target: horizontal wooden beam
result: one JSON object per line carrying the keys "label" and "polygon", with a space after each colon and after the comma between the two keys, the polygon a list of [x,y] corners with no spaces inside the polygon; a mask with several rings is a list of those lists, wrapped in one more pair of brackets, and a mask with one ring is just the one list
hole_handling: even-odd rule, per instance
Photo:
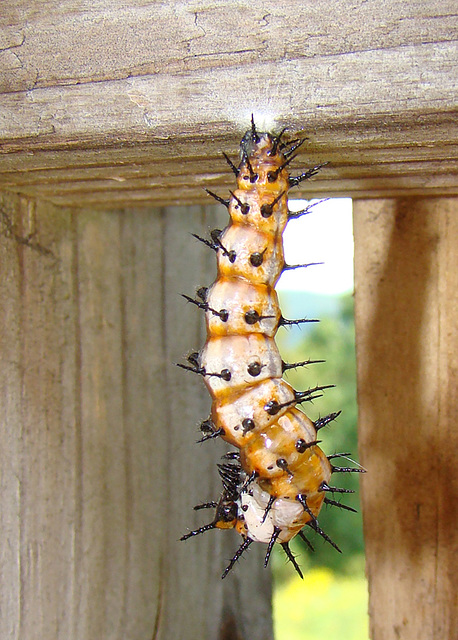
{"label": "horizontal wooden beam", "polygon": [[456,57],[458,25],[452,1],[400,4],[392,0],[383,3],[335,2],[331,8],[322,0],[311,3],[257,1],[250,4],[224,1],[203,8],[185,1],[127,7],[122,1],[98,1],[78,12],[71,3],[47,2],[46,12],[34,3],[5,2],[2,8],[2,40],[0,48],[0,103],[1,119],[0,189],[27,195],[38,195],[57,204],[105,206],[121,202],[185,203],[202,201],[202,186],[225,186],[227,179],[221,149],[236,155],[238,142],[253,112],[260,127],[278,129],[285,126],[309,139],[297,161],[298,168],[329,161],[320,181],[312,182],[297,193],[311,197],[323,194],[367,196],[453,194],[458,192],[456,166],[449,161],[456,157],[457,129]]}
{"label": "horizontal wooden beam", "polygon": [[109,81],[160,74],[164,76],[177,75],[208,69],[248,66],[260,62],[330,57],[348,54],[393,52],[406,47],[450,42],[456,35],[456,6],[452,0],[400,4],[395,0],[388,0],[384,3],[337,0],[331,8],[324,0],[300,3],[295,0],[284,0],[281,5],[271,0],[247,2],[221,1],[211,4],[176,1],[165,3],[139,3],[129,6],[122,0],[100,0],[83,6],[69,2],[47,1],[45,11],[37,1],[12,1],[3,2],[0,24],[2,28],[2,53],[5,72],[0,86],[1,92],[17,92],[49,87]]}

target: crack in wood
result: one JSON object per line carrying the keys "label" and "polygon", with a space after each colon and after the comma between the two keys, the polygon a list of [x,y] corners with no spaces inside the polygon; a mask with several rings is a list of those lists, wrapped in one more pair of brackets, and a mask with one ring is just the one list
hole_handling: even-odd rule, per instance
{"label": "crack in wood", "polygon": [[0,233],[6,238],[11,238],[19,244],[23,245],[43,255],[54,258],[56,257],[51,250],[45,247],[38,242],[32,240],[36,233],[34,232],[25,236],[22,236],[15,231],[13,222],[4,207],[0,207]]}

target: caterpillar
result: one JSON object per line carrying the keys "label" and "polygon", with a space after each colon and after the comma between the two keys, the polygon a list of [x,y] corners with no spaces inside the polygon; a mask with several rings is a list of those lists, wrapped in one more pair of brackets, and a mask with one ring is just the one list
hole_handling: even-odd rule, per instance
{"label": "caterpillar", "polygon": [[201,351],[191,353],[181,367],[202,376],[212,399],[211,416],[201,423],[202,442],[219,437],[234,447],[217,466],[224,487],[218,500],[198,505],[194,509],[215,508],[215,515],[211,522],[182,536],[181,541],[214,529],[235,529],[242,537],[242,542],[222,574],[224,579],[236,562],[254,541],[268,545],[263,566],[267,566],[274,545],[279,543],[301,578],[302,573],[288,543],[298,534],[314,550],[303,531],[307,525],[340,552],[339,548],[321,528],[317,518],[323,503],[355,511],[328,496],[352,491],[331,485],[331,474],[338,472],[361,472],[362,468],[336,467],[331,461],[342,454],[327,457],[318,445],[317,432],[341,413],[335,412],[312,422],[298,406],[318,398],[329,385],[297,391],[282,378],[287,370],[318,362],[309,360],[288,364],[282,360],[274,338],[279,327],[317,321],[312,319],[287,320],[281,313],[275,286],[283,271],[311,265],[289,265],[284,262],[283,231],[290,220],[309,213],[312,205],[294,214],[288,210],[287,197],[289,189],[314,176],[323,165],[318,165],[294,177],[289,175],[289,167],[304,139],[285,140],[285,128],[278,135],[258,131],[252,115],[251,126],[240,142],[240,163],[237,167],[227,155],[223,154],[236,178],[236,186],[227,200],[208,190],[209,194],[228,209],[230,223],[225,229],[212,231],[209,238],[193,235],[217,254],[217,279],[209,288],[201,287],[194,298],[184,295],[185,299],[203,310],[206,316],[207,340]]}

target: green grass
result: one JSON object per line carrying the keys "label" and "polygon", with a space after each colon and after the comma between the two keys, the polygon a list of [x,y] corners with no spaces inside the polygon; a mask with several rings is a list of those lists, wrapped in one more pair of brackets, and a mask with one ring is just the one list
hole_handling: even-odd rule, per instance
{"label": "green grass", "polygon": [[366,580],[360,572],[353,576],[333,573],[329,568],[314,568],[305,573],[302,581],[297,575],[277,586],[274,592],[273,603],[275,640],[368,640],[367,591]]}
{"label": "green grass", "polygon": [[[367,586],[364,574],[364,551],[361,514],[354,514],[332,507],[324,507],[319,516],[320,526],[344,551],[340,555],[318,536],[309,531],[308,535],[315,549],[315,553],[310,553],[297,537],[292,541],[292,550],[304,574],[304,581],[299,578],[281,550],[274,549],[271,561],[274,578],[274,594],[273,599],[275,640],[368,640],[368,607]],[[331,411],[343,410],[338,419],[320,431],[321,448],[328,453],[350,451],[357,460],[357,435],[356,374],[353,299],[349,295],[328,302],[337,306],[330,318],[302,300],[302,307],[312,307],[311,317],[321,316],[323,321],[320,325],[312,325],[301,332],[279,332],[278,341],[283,359],[291,362],[302,359],[328,359],[326,363],[315,365],[288,373],[288,380],[296,389],[305,389],[316,384],[336,384],[335,388],[327,390],[324,397],[302,407],[312,420]],[[339,474],[332,484],[353,489],[356,494],[343,496],[342,502],[358,509],[359,474]],[[285,313],[286,317],[300,317],[304,312],[294,309]],[[317,305],[320,300],[316,297],[311,302]],[[290,297],[289,303],[295,303],[295,297]],[[348,466],[345,457],[341,466]]]}

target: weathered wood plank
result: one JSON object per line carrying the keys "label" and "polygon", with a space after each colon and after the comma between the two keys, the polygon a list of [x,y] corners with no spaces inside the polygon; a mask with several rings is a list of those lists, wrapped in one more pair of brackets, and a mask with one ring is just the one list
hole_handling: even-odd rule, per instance
{"label": "weathered wood plank", "polygon": [[[210,513],[192,512],[192,505],[218,497],[221,486],[214,467],[219,455],[227,450],[227,445],[210,442],[197,446],[199,421],[208,416],[210,399],[206,392],[202,393],[202,379],[170,365],[166,370],[168,392],[167,423],[169,428],[168,453],[169,526],[168,561],[166,565],[166,581],[169,597],[165,606],[160,638],[200,637],[207,638],[235,638],[261,640],[272,638],[270,603],[270,574],[263,569],[263,545],[256,545],[224,582],[220,575],[242,539],[231,532],[212,531],[207,534],[177,545],[176,540],[180,535],[209,521]],[[215,207],[195,208],[170,208],[166,211],[162,243],[167,257],[164,278],[166,359],[168,363],[183,361],[183,355],[201,347],[205,339],[202,313],[181,298],[180,292],[193,292],[202,285],[209,285],[217,274],[214,255],[189,236],[191,232],[206,233],[208,228],[221,227],[227,223],[227,212]],[[190,619],[196,632],[190,633]],[[227,637],[221,630],[227,627]],[[258,615],[250,615],[255,609]]]}
{"label": "weathered wood plank", "polygon": [[[149,163],[150,158],[142,159],[138,158],[135,164],[129,164],[124,157],[122,163],[113,163],[107,166],[88,166],[81,174],[81,167],[57,168],[51,166],[47,169],[41,166],[30,168],[29,172],[17,174],[17,170],[14,166],[0,174],[0,178],[5,188],[17,185],[25,188],[39,186],[45,190],[54,187],[66,188],[66,182],[77,188],[76,180],[82,182],[82,190],[106,186],[103,181],[111,181],[111,185],[118,183],[121,189],[124,182],[129,181],[129,186],[136,181],[145,181],[142,187],[165,187],[167,183],[179,180],[184,185],[198,184],[205,181],[209,184],[206,172],[208,160],[198,158],[194,159],[178,158],[168,159],[164,157],[160,163],[153,164]],[[409,149],[387,149],[378,152],[377,160],[369,165],[359,164],[359,170],[364,177],[376,178],[390,172],[395,173],[396,163],[399,175],[425,175],[425,170],[429,169],[433,175],[456,173],[458,148],[452,145],[443,149],[435,149],[432,153],[428,152],[428,162],[424,162],[421,152],[416,159],[409,153]],[[346,149],[346,164],[340,162],[338,178],[352,177],[354,166],[364,153],[354,149]],[[233,183],[232,173],[228,173],[222,154],[215,156],[215,163],[220,164],[220,174],[215,173],[214,179],[228,184]],[[339,157],[330,150],[323,150],[320,154],[325,155],[330,166],[326,169],[326,175],[331,176]],[[403,155],[402,164],[393,162],[393,155]],[[50,162],[56,162],[54,156]]]}
{"label": "weathered wood plank", "polygon": [[[189,311],[178,294],[212,279],[207,268],[215,259],[190,238],[186,230],[214,224],[212,210],[207,217],[201,209],[176,211],[140,210],[101,212],[74,211],[10,197],[3,202],[0,230],[1,303],[0,366],[2,488],[0,557],[2,569],[0,636],[13,640],[32,637],[80,640],[192,637],[214,639],[229,619],[242,637],[258,640],[272,637],[269,609],[270,581],[260,562],[261,547],[241,564],[234,580],[220,581],[220,574],[238,542],[236,534],[224,533],[183,544],[177,541],[187,527],[198,525],[193,503],[218,496],[220,486],[215,467],[218,451],[194,445],[197,422],[208,414],[209,398],[199,381],[172,366],[186,351],[201,344],[204,323],[200,314]],[[262,614],[262,623],[248,615],[254,606]],[[234,594],[242,582],[242,601]]]}
{"label": "weathered wood plank", "polygon": [[[181,159],[197,160],[196,171],[183,171],[187,186],[194,185],[196,175],[207,184],[224,185],[223,174],[215,160],[222,148],[233,153],[253,111],[260,126],[280,128],[285,124],[311,138],[297,161],[305,165],[330,161],[324,194],[367,196],[371,189],[360,181],[380,161],[381,153],[391,152],[390,161],[379,168],[374,190],[377,195],[428,193],[429,177],[437,177],[440,194],[457,193],[456,168],[436,166],[435,161],[450,157],[450,146],[457,143],[456,113],[457,109],[456,65],[458,24],[453,2],[379,3],[338,1],[333,4],[333,18],[325,1],[276,3],[268,0],[249,4],[222,2],[204,7],[187,2],[140,4],[127,8],[123,2],[53,3],[44,10],[34,4],[3,3],[0,66],[4,87],[0,96],[1,124],[0,185],[14,193],[34,194],[25,188],[31,170],[63,168],[60,178],[50,173],[49,185],[74,183],[74,190],[58,201],[48,192],[41,196],[59,204],[93,205],[86,197],[86,167],[111,169],[144,165],[160,178],[161,185],[140,186],[149,202],[165,204],[161,189],[174,188],[173,171],[181,168]],[[104,191],[98,203],[117,201],[116,178],[125,180],[125,189],[135,193],[134,175],[115,176],[113,181],[88,187]],[[413,163],[420,163],[425,185],[418,185],[410,172],[401,183],[383,188],[382,181],[405,175],[407,157]],[[168,202],[201,202],[201,193],[177,190]],[[302,194],[317,195],[321,192],[314,186],[303,188]],[[14,169],[14,177],[2,175]],[[171,166],[161,164],[169,157]]]}
{"label": "weathered wood plank", "polygon": [[405,199],[378,201],[359,201],[355,203],[356,326],[358,363],[358,395],[360,418],[360,459],[369,472],[362,480],[363,510],[370,595],[371,639],[401,638],[406,640],[455,639],[458,635],[458,613],[456,568],[458,560],[458,539],[456,531],[456,507],[458,496],[457,468],[458,435],[456,429],[458,414],[458,350],[456,324],[458,313],[458,199]]}
{"label": "weathered wood plank", "polygon": [[[198,201],[209,202],[208,194],[204,190],[204,185],[212,189],[223,189],[222,196],[233,187],[233,174],[226,171],[214,176],[209,182],[207,173],[195,173],[168,174],[166,185],[159,175],[137,177],[142,172],[137,169],[135,177],[110,177],[88,180],[80,178],[74,171],[75,180],[70,180],[67,173],[64,180],[58,176],[46,183],[48,176],[39,173],[45,181],[41,182],[37,177],[28,173],[20,188],[21,194],[29,197],[36,196],[60,206],[71,206],[78,196],[79,206],[106,207],[115,198],[118,206],[155,202],[160,204]],[[407,193],[411,195],[442,195],[456,192],[456,178],[458,163],[454,160],[428,162],[428,173],[422,163],[405,163],[401,166],[392,162],[393,175],[387,178],[384,174],[391,169],[388,164],[359,168],[360,178],[353,178],[354,166],[341,166],[338,170],[330,166],[299,190],[290,192],[292,197],[300,195],[307,197],[325,194],[332,197],[337,197],[350,193],[356,198],[367,197],[383,197],[389,194]],[[12,176],[8,181],[13,189],[16,176]],[[185,169],[191,171],[192,165]]]}
{"label": "weathered wood plank", "polygon": [[[283,60],[269,63],[257,62],[244,67],[242,75],[240,67],[214,68],[181,75],[156,75],[80,85],[34,89],[31,96],[23,92],[2,94],[0,100],[3,116],[3,144],[6,151],[22,150],[27,147],[46,148],[63,145],[70,149],[72,140],[101,145],[111,145],[130,141],[161,140],[177,137],[214,136],[236,131],[238,136],[254,111],[261,124],[289,125],[299,129],[306,121],[310,130],[325,123],[330,127],[343,122],[363,121],[378,116],[389,128],[391,116],[401,117],[406,124],[413,115],[450,112],[456,108],[455,64],[457,49],[455,42],[407,45],[396,50],[365,51],[332,57],[323,52],[320,57]],[[205,107],[205,120],[201,117],[203,103]],[[324,82],[331,72],[332,81]]]}
{"label": "weathered wood plank", "polygon": [[[76,468],[70,462],[77,443],[74,403],[66,404],[74,394],[75,375],[70,375],[74,365],[74,351],[68,337],[72,334],[71,305],[66,285],[58,275],[56,255],[48,253],[52,240],[67,223],[50,213],[39,227],[40,234],[30,240],[31,245],[27,246],[14,237],[2,210],[0,249],[2,281],[8,290],[1,303],[2,399],[4,410],[2,417],[2,481],[6,488],[2,502],[2,610],[0,635],[13,638],[55,636],[59,627],[63,635],[72,636],[72,618],[66,615],[67,607],[70,611],[75,590],[74,576],[67,568],[75,554],[75,513],[66,499],[76,492]],[[10,211],[19,239],[37,230],[36,223],[39,214],[33,203],[21,200]],[[60,258],[63,271],[71,269],[64,245]],[[66,378],[67,386],[56,385],[54,381]]]}
{"label": "weathered wood plank", "polygon": [[[82,585],[76,637],[117,637],[129,624],[134,636],[149,633],[160,598],[160,555],[153,551],[164,547],[166,534],[162,526],[167,514],[165,465],[166,444],[159,431],[164,422],[162,403],[157,400],[165,391],[160,379],[164,363],[161,326],[161,313],[152,296],[136,295],[146,293],[147,285],[143,280],[146,273],[160,277],[161,264],[157,217],[142,221],[138,215],[124,225],[120,214],[83,212],[75,220],[76,270],[81,359],[81,453],[79,518],[81,523],[78,539],[81,554],[79,567],[86,580]],[[132,252],[132,233],[136,231],[141,233]],[[150,354],[150,363],[139,354]],[[138,321],[150,316],[150,323]],[[143,244],[148,236],[150,247]],[[125,270],[131,276],[124,280]],[[138,570],[144,562],[144,573]],[[146,369],[138,378],[141,368]]]}
{"label": "weathered wood plank", "polygon": [[[27,154],[26,159],[20,154],[3,155],[4,171],[0,175],[0,182],[5,189],[31,194],[38,189],[51,202],[62,205],[90,206],[127,205],[136,202],[161,204],[187,202],[209,202],[202,187],[217,189],[232,186],[232,176],[220,152],[225,149],[236,161],[238,141],[220,139],[198,144],[188,148],[182,143],[171,145],[143,145],[133,148],[103,150],[103,162],[100,151],[87,149],[72,152],[58,151],[44,151]],[[334,130],[332,140],[326,140],[330,133],[315,131],[295,163],[298,169],[322,162],[329,163],[313,181],[308,181],[295,191],[298,196],[342,195],[351,193],[354,197],[378,197],[406,192],[414,195],[427,194],[432,189],[441,194],[456,192],[456,144],[437,145],[425,120],[425,128],[387,135],[386,140],[379,133],[375,148],[371,149],[367,132],[354,129],[346,132]],[[456,123],[443,122],[441,138],[453,137]],[[189,157],[193,149],[207,152],[208,157]],[[141,183],[141,189],[133,187]]]}
{"label": "weathered wood plank", "polygon": [[[426,187],[423,177],[411,182],[406,186],[407,179],[396,178],[380,180],[353,181],[340,181],[331,185],[326,181],[320,180],[310,184],[310,187],[294,194],[295,197],[315,198],[323,196],[332,197],[348,197],[349,187],[354,198],[382,198],[388,195],[395,196],[401,196],[407,194],[414,196],[420,196],[454,195],[457,190],[453,179],[447,180],[444,176],[429,177]],[[49,197],[49,201],[56,205],[65,206],[72,206],[77,196],[80,206],[88,206],[102,210],[113,204],[114,197],[117,205],[127,207],[135,205],[142,206],[148,206],[151,202],[168,203],[195,202],[199,201],[204,197],[206,202],[210,201],[209,196],[202,195],[202,188],[189,188],[185,186],[171,186],[170,189],[160,189],[154,190],[142,189],[132,190],[126,189],[107,191],[87,191],[79,193],[72,190],[68,193],[56,193]],[[216,189],[224,196],[228,191]]]}
{"label": "weathered wood plank", "polygon": [[[309,58],[326,53],[331,56],[374,49],[380,51],[408,45],[448,42],[456,36],[456,7],[452,1],[423,3],[412,1],[401,6],[394,0],[383,3],[350,2],[339,0],[332,4],[337,20],[330,20],[321,2],[304,2],[299,5],[293,0],[287,0],[280,5],[270,0],[245,4],[226,1],[207,5],[188,2],[156,3],[142,2],[130,7],[118,0],[109,3],[102,1],[90,3],[48,2],[43,12],[38,5],[28,2],[5,2],[0,20],[2,31],[2,77],[1,92],[16,92],[42,87],[117,79],[155,74],[180,74],[208,68],[238,66],[257,63],[260,53],[265,62],[282,59]],[[351,24],[346,20],[351,10]]]}
{"label": "weathered wood plank", "polygon": [[[154,446],[151,440],[152,404],[151,385],[151,370],[147,369],[148,393],[141,377],[132,378],[126,362],[144,353],[152,353],[152,362],[161,353],[160,334],[152,325],[122,327],[119,216],[94,216],[84,212],[76,219],[70,212],[33,204],[12,202],[6,208],[18,237],[1,235],[1,255],[16,295],[2,300],[1,309],[11,314],[11,304],[17,301],[16,314],[1,324],[18,334],[14,358],[1,360],[7,388],[2,398],[17,398],[18,413],[9,412],[4,421],[12,429],[0,447],[10,461],[2,467],[5,484],[19,487],[9,500],[2,501],[2,522],[9,522],[17,509],[18,534],[2,540],[4,547],[18,549],[2,567],[5,587],[17,596],[17,612],[2,598],[2,636],[11,638],[34,637],[78,638],[118,637],[119,629],[136,628],[131,637],[144,637],[152,628],[158,596],[157,572],[158,558],[154,551],[163,534],[160,522],[165,506],[162,490],[151,498],[151,487],[158,489],[162,483],[160,438]],[[132,290],[126,296],[138,314],[147,304],[154,320],[155,306],[149,297],[137,301]],[[149,253],[138,253],[130,268],[142,272],[148,264]],[[28,244],[17,240],[31,231],[37,233]],[[18,572],[18,583],[5,579]],[[154,409],[160,413],[161,402]]]}
{"label": "weathered wood plank", "polygon": [[[367,123],[368,129],[356,123],[347,123],[344,128],[333,128],[331,137],[328,130],[315,129],[308,131],[305,123],[301,123],[300,132],[309,135],[304,149],[299,151],[299,162],[305,162],[310,153],[319,155],[334,166],[344,158],[347,164],[375,164],[393,161],[393,156],[401,163],[456,158],[457,144],[453,142],[458,135],[458,126],[453,114],[449,116],[443,114],[439,137],[444,140],[450,135],[449,143],[437,147],[434,142],[438,133],[438,116],[422,116],[416,126],[412,126],[401,132],[401,123],[397,123],[397,131],[391,131],[388,138],[388,127],[375,133],[373,129],[375,123]],[[222,165],[222,150],[234,157],[239,153],[239,138],[233,138],[227,133],[209,140],[201,136],[195,139],[192,146],[178,139],[167,142],[133,144],[118,148],[114,147],[104,148],[102,160],[99,148],[82,145],[70,153],[63,150],[36,150],[28,155],[27,165],[28,173],[21,174],[21,178],[26,180],[40,170],[53,172],[71,169],[94,171],[115,171],[113,179],[117,178],[117,171],[130,171],[134,176],[136,171],[150,171],[167,179],[167,174],[180,172],[182,167],[186,167],[195,163],[198,170],[203,170],[210,160],[222,167],[222,172],[227,175],[225,161]],[[23,155],[13,153],[1,155],[2,180],[9,172],[18,173],[25,168]]]}

